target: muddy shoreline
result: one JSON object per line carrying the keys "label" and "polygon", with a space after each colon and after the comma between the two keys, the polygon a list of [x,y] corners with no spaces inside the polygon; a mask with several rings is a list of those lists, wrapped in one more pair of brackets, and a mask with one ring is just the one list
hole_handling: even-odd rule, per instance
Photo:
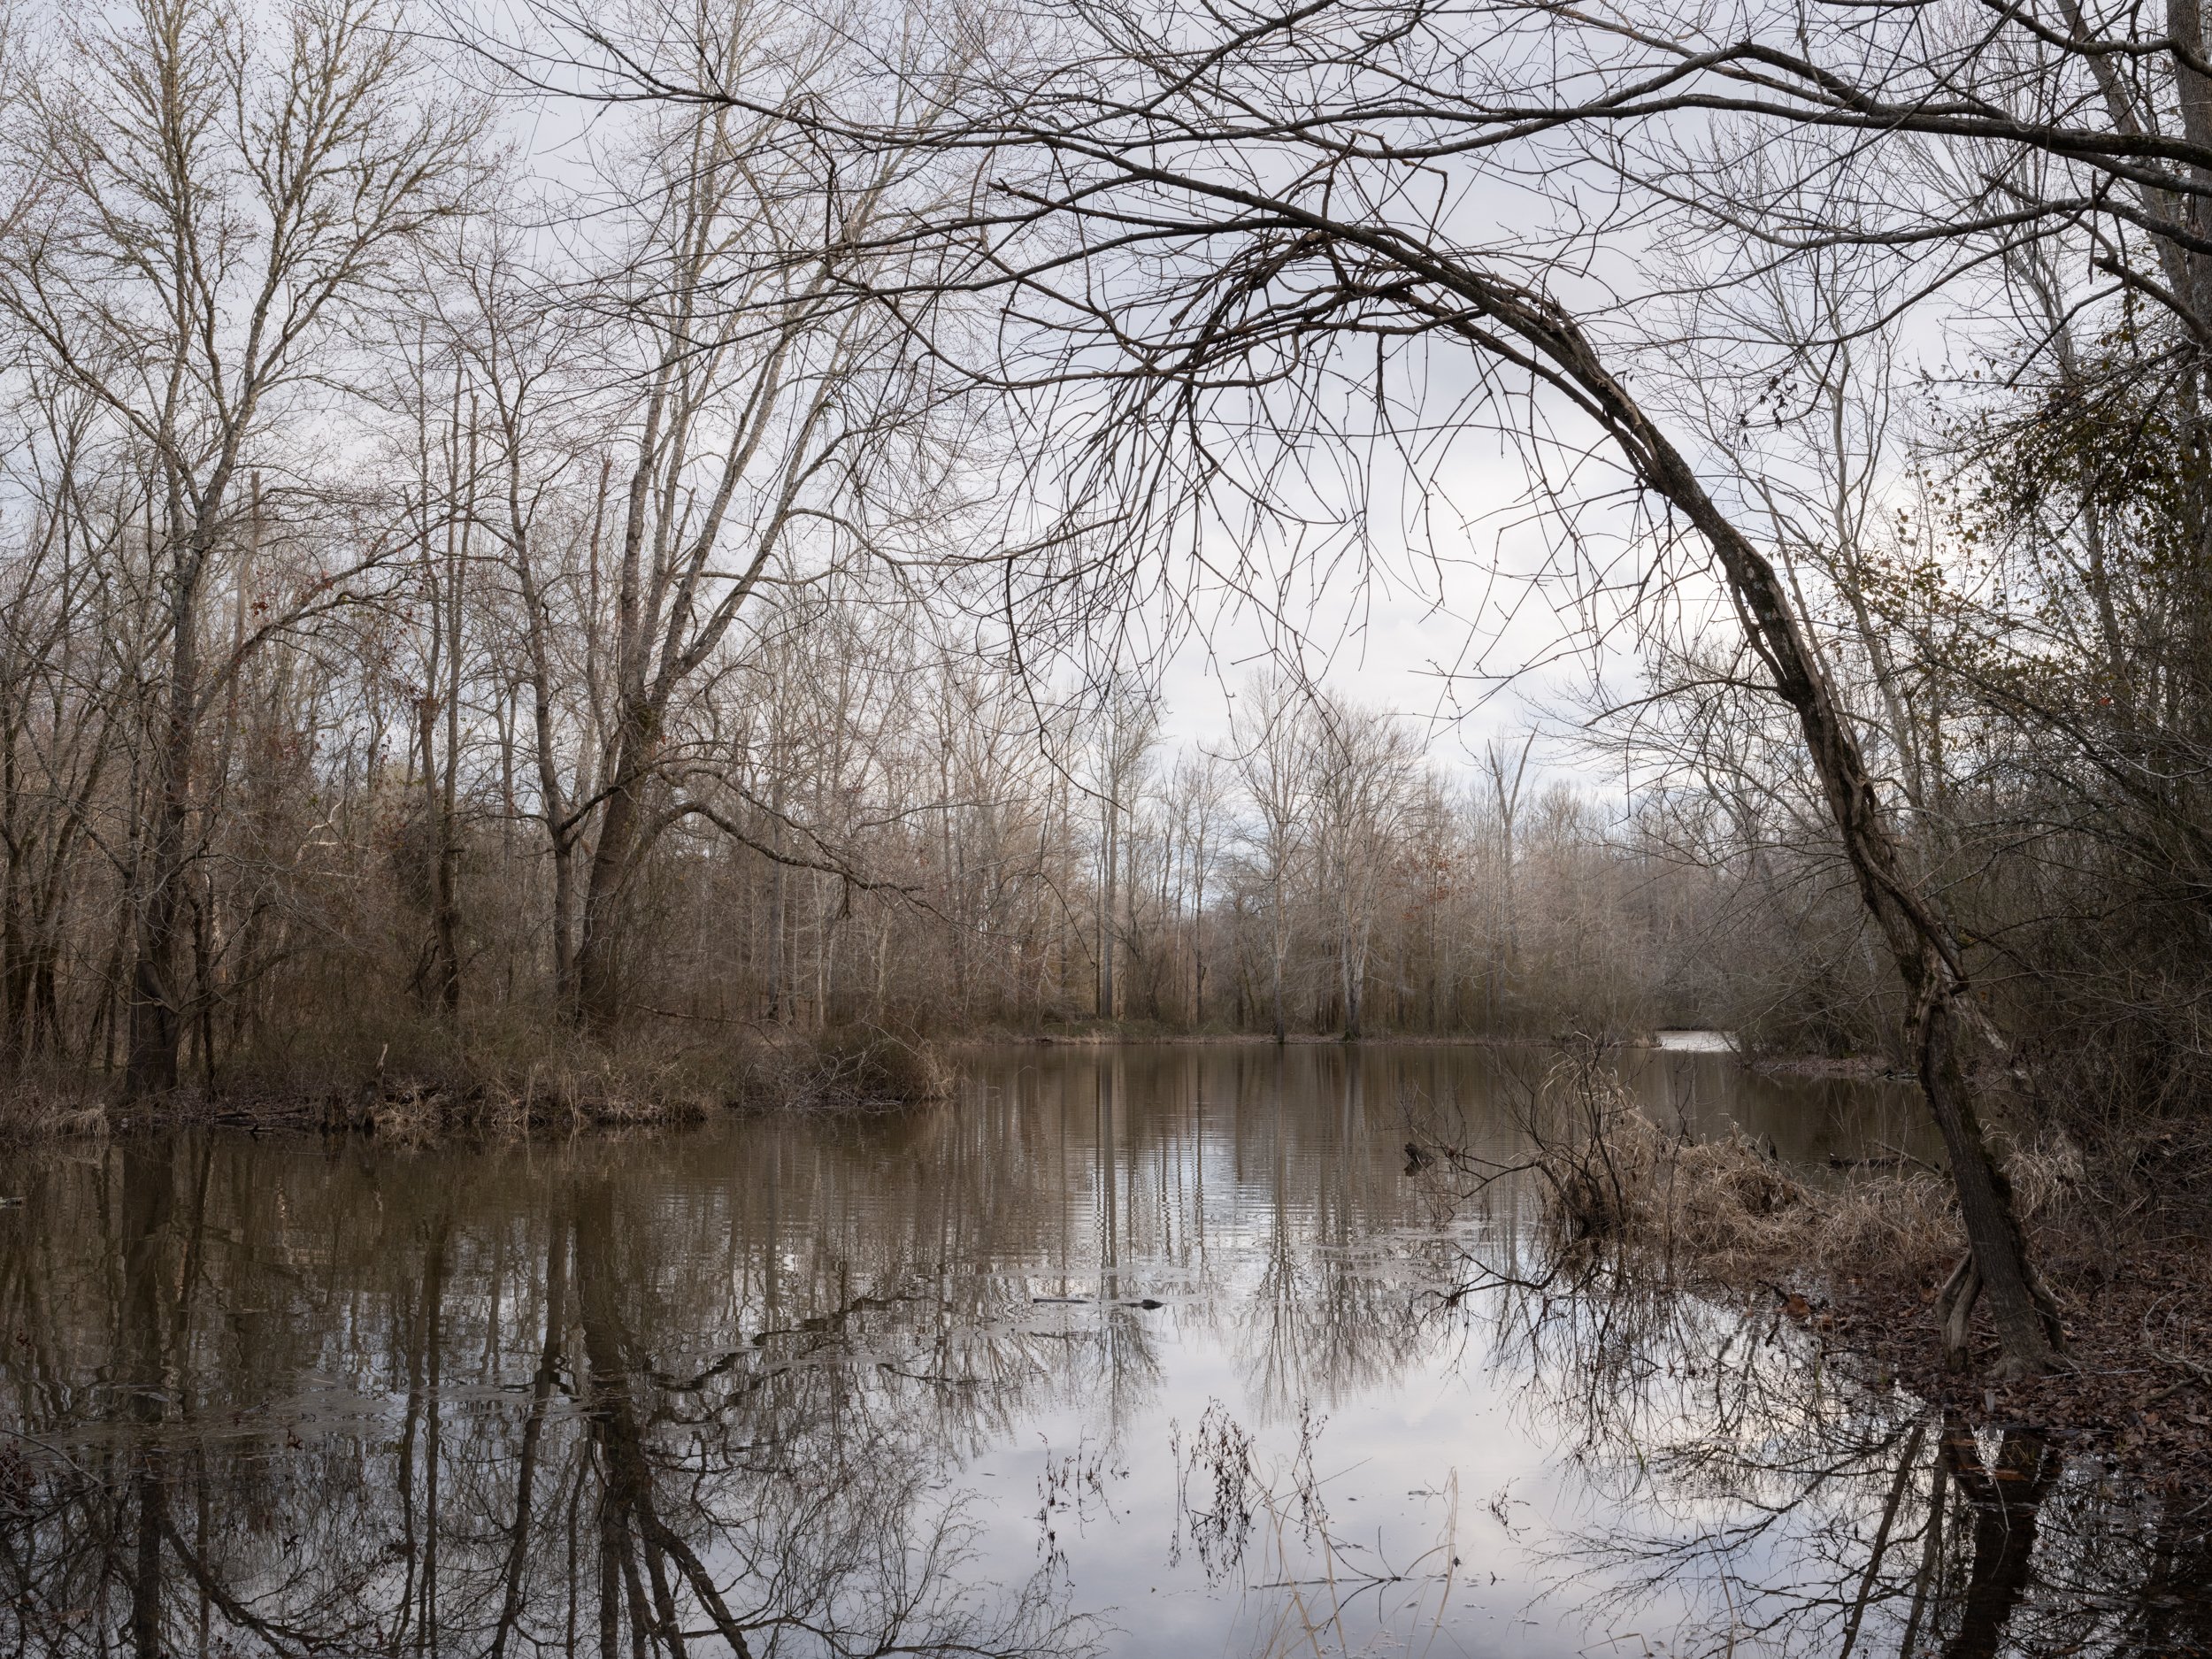
{"label": "muddy shoreline", "polygon": [[[1974,1324],[1972,1361],[1963,1371],[1946,1365],[1934,1310],[1933,1280],[1863,1271],[1821,1279],[1817,1263],[1798,1263],[1789,1284],[1808,1286],[1794,1317],[1840,1360],[1875,1383],[1890,1383],[1979,1429],[2029,1432],[2064,1444],[2070,1451],[2103,1455],[2150,1485],[2176,1489],[2212,1483],[2212,1363],[2191,1349],[2203,1328],[2198,1312],[2212,1303],[2212,1242],[2194,1233],[2131,1246],[2122,1269],[2060,1248],[2046,1253],[2044,1274],[2065,1316],[2069,1370],[2008,1383],[1993,1378],[1996,1342],[1985,1317]],[[1782,1301],[1783,1317],[1793,1317],[1793,1303]]]}

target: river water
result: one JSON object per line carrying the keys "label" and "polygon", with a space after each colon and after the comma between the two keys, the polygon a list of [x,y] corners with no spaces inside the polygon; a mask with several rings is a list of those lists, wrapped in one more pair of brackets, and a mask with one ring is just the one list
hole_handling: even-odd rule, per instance
{"label": "river water", "polygon": [[[1770,1301],[1736,1307],[1623,1287],[1517,1286],[1532,1254],[1525,1191],[1450,1207],[1408,1163],[1409,1113],[1504,1154],[1537,1055],[1382,1045],[988,1049],[969,1054],[956,1100],[880,1118],[726,1120],[690,1130],[464,1147],[201,1131],[43,1148],[1,1159],[0,1321],[0,1646],[47,1654],[1125,1655],[2164,1654],[2208,1652],[2204,1494],[2139,1490],[2026,1428],[1974,1431],[1839,1371]],[[1909,1141],[1910,1102],[1876,1086],[1759,1080],[1722,1052],[1624,1056],[1627,1079],[1654,1116],[1698,1133],[1745,1133],[1807,1170]]]}

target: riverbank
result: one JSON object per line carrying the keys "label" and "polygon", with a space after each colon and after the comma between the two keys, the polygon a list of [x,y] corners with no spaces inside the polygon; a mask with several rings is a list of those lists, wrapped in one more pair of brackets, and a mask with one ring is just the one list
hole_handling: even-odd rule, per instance
{"label": "riverbank", "polygon": [[1746,1137],[1700,1141],[1662,1130],[1644,1115],[1594,1054],[1564,1058],[1523,1119],[1533,1149],[1523,1162],[1501,1166],[1455,1146],[1417,1143],[1410,1150],[1465,1199],[1504,1179],[1532,1179],[1540,1198],[1548,1270],[1563,1286],[1626,1278],[1770,1310],[1776,1331],[1794,1325],[1839,1367],[1876,1387],[1895,1387],[1949,1412],[1970,1428],[2039,1434],[2071,1451],[2107,1456],[2148,1481],[2178,1488],[2212,1479],[2212,1133],[2163,1127],[2115,1139],[2092,1155],[2059,1136],[2010,1150],[2007,1164],[2035,1260],[2066,1325],[2067,1368],[2048,1376],[1994,1381],[1995,1334],[1980,1309],[1970,1325],[1968,1363],[1950,1365],[1935,1310],[1939,1288],[1963,1251],[1947,1178],[1909,1159],[1884,1158],[1823,1171],[1789,1167]]}
{"label": "riverbank", "polygon": [[[604,1048],[572,1032],[505,1029],[392,1046],[362,1056],[321,1056],[246,1066],[149,1098],[130,1098],[116,1073],[25,1065],[0,1078],[0,1140],[22,1141],[190,1123],[336,1133],[393,1133],[419,1137],[446,1130],[499,1133],[693,1124],[725,1110],[884,1108],[941,1098],[949,1091],[959,1055],[1010,1045],[1084,1051],[1121,1047],[1325,1050],[1357,1047],[1335,1032],[1263,1033],[1175,1030],[1138,1022],[1045,1030],[990,1029],[932,1036],[862,1025],[808,1033],[767,1025],[704,1040],[673,1032]],[[1563,1039],[1506,1033],[1380,1034],[1363,1041],[1371,1047],[1425,1050],[1556,1051]],[[1737,1057],[1754,1074],[1787,1080],[1878,1080],[1883,1073],[1876,1062]],[[1674,1052],[1654,1033],[1633,1033],[1608,1045],[1614,1051]]]}
{"label": "riverbank", "polygon": [[580,1129],[686,1125],[726,1111],[887,1110],[943,1099],[952,1092],[956,1073],[942,1048],[914,1034],[855,1025],[817,1033],[769,1033],[735,1048],[627,1046],[614,1051],[567,1037],[526,1061],[503,1054],[463,1055],[404,1071],[378,1064],[357,1082],[250,1076],[214,1087],[183,1087],[152,1097],[131,1098],[116,1084],[56,1072],[18,1074],[0,1088],[0,1140],[32,1141],[194,1125],[429,1139],[447,1133],[511,1134]]}
{"label": "riverbank", "polygon": [[1801,1317],[1848,1365],[1953,1412],[1972,1427],[2037,1432],[2074,1452],[2105,1455],[2151,1485],[2179,1492],[2212,1482],[2212,1242],[2200,1233],[2131,1240],[2114,1256],[2093,1246],[2085,1217],[2060,1217],[2032,1229],[2045,1281],[2060,1307],[2067,1333],[2069,1371],[2010,1382],[1989,1380],[1997,1348],[1985,1319],[1973,1326],[1973,1361],[1964,1371],[1947,1367],[1933,1310],[1937,1283],[1862,1265],[1823,1274],[1816,1263],[1798,1263],[1799,1283],[1819,1286]]}

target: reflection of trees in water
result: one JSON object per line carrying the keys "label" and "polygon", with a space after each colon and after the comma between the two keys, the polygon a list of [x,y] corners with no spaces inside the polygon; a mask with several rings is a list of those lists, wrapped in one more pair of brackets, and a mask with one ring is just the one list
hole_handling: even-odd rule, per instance
{"label": "reflection of trees in water", "polygon": [[[257,1436],[234,1432],[237,1407],[196,1386],[194,1360],[203,1310],[214,1295],[208,1256],[239,1242],[204,1225],[214,1168],[205,1148],[168,1150],[131,1144],[112,1156],[102,1183],[96,1253],[76,1281],[41,1272],[54,1240],[32,1235],[0,1256],[0,1292],[17,1353],[10,1357],[14,1412],[36,1452],[0,1501],[0,1622],[15,1648],[58,1653],[127,1651],[145,1659],[246,1636],[288,1652],[317,1640],[362,1646],[381,1633],[361,1607],[361,1591],[384,1571],[374,1551],[364,1558],[349,1524],[357,1506],[342,1458],[314,1457],[280,1464]],[[70,1365],[62,1340],[72,1334],[96,1342],[107,1363],[88,1369]]]}
{"label": "reflection of trees in water", "polygon": [[[965,1581],[972,1528],[941,1484],[946,1412],[914,1408],[949,1391],[928,1382],[883,1383],[853,1328],[884,1311],[867,1296],[747,1339],[678,1377],[652,1365],[634,1321],[666,1295],[651,1217],[623,1213],[610,1179],[572,1179],[534,1221],[464,1234],[451,1183],[430,1170],[374,1235],[333,1251],[319,1280],[296,1272],[317,1244],[238,1225],[261,1207],[218,1203],[223,1219],[201,1225],[212,1176],[242,1199],[256,1175],[250,1152],[221,1167],[203,1142],[125,1148],[96,1180],[102,1229],[89,1253],[10,1263],[4,1317],[19,1330],[58,1284],[38,1360],[8,1366],[11,1415],[41,1442],[0,1500],[1,1626],[14,1647],[58,1653],[309,1652],[681,1654],[689,1651],[1051,1655],[1085,1645],[1044,1577],[1000,1589]],[[290,1294],[300,1338],[257,1353],[226,1325]],[[299,1385],[317,1362],[373,1355],[349,1379],[358,1395],[324,1400]],[[103,1350],[113,1363],[81,1369],[65,1356],[70,1347]],[[309,1325],[334,1303],[356,1321]]]}
{"label": "reflection of trees in water", "polygon": [[[612,1139],[478,1156],[196,1134],[41,1158],[20,1173],[28,1204],[0,1219],[0,1423],[24,1435],[0,1459],[0,1640],[63,1653],[250,1650],[492,1654],[724,1651],[872,1651],[884,1644],[1043,1654],[1079,1643],[1052,1582],[974,1585],[970,1529],[943,1477],[978,1449],[1021,1441],[1047,1407],[1077,1405],[1117,1429],[1156,1397],[1165,1319],[1297,1342],[1278,1375],[1287,1404],[1386,1371],[1414,1335],[1404,1297],[1374,1273],[1364,1240],[1402,1219],[1405,1202],[1387,1142],[1367,1148],[1363,1098],[1386,1098],[1333,1054],[1280,1080],[1278,1055],[1172,1052],[976,1091],[956,1108],[859,1123],[761,1123],[725,1130],[741,1142]],[[1265,1236],[1264,1294],[1255,1302],[1248,1246]]]}
{"label": "reflection of trees in water", "polygon": [[[1298,1157],[1279,1114],[1266,1133],[1266,1234],[1260,1242],[1257,1281],[1245,1300],[1237,1345],[1241,1380],[1265,1417],[1287,1420],[1310,1400],[1328,1404],[1395,1376],[1435,1335],[1417,1315],[1415,1290],[1393,1271],[1402,1254],[1396,1244],[1386,1256],[1373,1243],[1377,1215],[1402,1211],[1398,1172],[1368,1155],[1378,1141],[1367,1121],[1367,1067],[1357,1054],[1324,1052],[1317,1091],[1333,1120],[1332,1139],[1346,1154],[1324,1160]],[[1279,1056],[1275,1075],[1250,1073],[1246,1085],[1280,1099]]]}
{"label": "reflection of trees in water", "polygon": [[[1556,1563],[1563,1586],[1604,1626],[1654,1630],[1654,1618],[1680,1617],[1673,1652],[1774,1651],[1979,1659],[2001,1654],[2212,1654],[2212,1515],[2201,1495],[2146,1493],[2024,1427],[1974,1432],[1962,1418],[1837,1376],[1816,1350],[1772,1310],[1735,1310],[1593,1271],[1570,1293],[1504,1289],[1495,1302],[1498,1359],[1528,1376],[1522,1409],[1567,1438],[1566,1452],[1595,1485],[1606,1522],[1571,1540]],[[1639,1532],[1620,1526],[1630,1513],[1667,1517]]]}

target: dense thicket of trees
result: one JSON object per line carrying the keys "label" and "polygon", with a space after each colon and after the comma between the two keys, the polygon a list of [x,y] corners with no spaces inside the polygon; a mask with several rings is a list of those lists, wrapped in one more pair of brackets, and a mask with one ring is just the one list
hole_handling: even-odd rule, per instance
{"label": "dense thicket of trees", "polygon": [[[819,591],[764,605],[703,694],[680,709],[689,813],[654,840],[626,899],[624,1025],[690,1032],[849,1023],[1028,1028],[1113,1017],[1174,1028],[1316,1031],[1544,1033],[1575,1021],[1623,1032],[1697,1016],[1712,926],[1726,925],[1720,881],[1621,836],[1614,810],[1555,782],[1541,787],[1503,755],[1496,776],[1460,776],[1421,760],[1402,724],[1273,679],[1248,685],[1238,706],[1264,709],[1265,728],[1172,750],[1155,739],[1157,710],[1124,700],[1103,719],[1086,702],[1041,716],[1024,683],[910,611]],[[255,650],[215,704],[196,756],[180,1059],[186,1077],[366,1067],[388,1043],[401,1064],[472,1040],[510,1051],[574,1013],[565,988],[580,925],[576,849],[591,847],[593,813],[563,826],[546,803],[592,797],[607,734],[595,714],[590,659],[612,626],[594,588],[588,515],[558,554],[561,659],[541,664],[511,570],[464,552],[456,526],[367,603]],[[19,572],[10,623],[56,645],[9,661],[7,1011],[12,1051],[105,1071],[128,1062],[133,848],[149,817],[142,752],[150,718],[113,579],[91,578],[64,547]],[[316,528],[289,526],[265,485],[256,557],[261,582],[313,547]],[[265,602],[226,581],[212,586],[210,612],[237,631]]]}

